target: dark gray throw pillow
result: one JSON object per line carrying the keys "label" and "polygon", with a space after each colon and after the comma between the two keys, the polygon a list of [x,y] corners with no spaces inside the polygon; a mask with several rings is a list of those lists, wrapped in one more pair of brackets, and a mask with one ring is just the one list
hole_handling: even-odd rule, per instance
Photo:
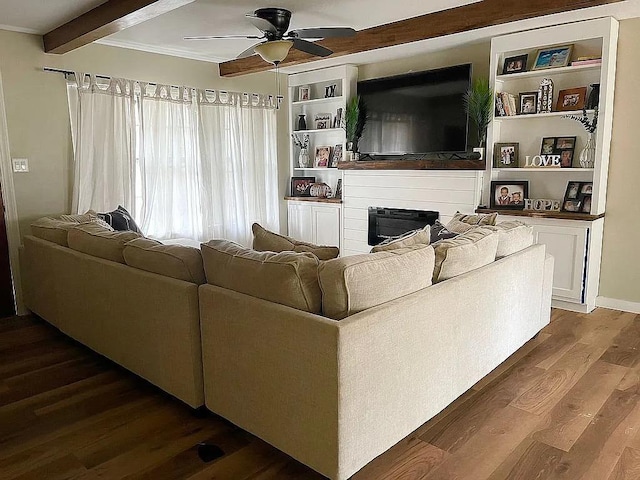
{"label": "dark gray throw pillow", "polygon": [[128,211],[123,206],[119,206],[116,210],[106,213],[97,213],[98,218],[102,219],[111,226],[114,230],[121,231],[131,231],[142,234],[141,231]]}
{"label": "dark gray throw pillow", "polygon": [[449,239],[454,238],[460,234],[451,231],[447,229],[445,225],[438,220],[436,220],[433,226],[432,224],[430,235],[431,235],[431,245],[441,240]]}

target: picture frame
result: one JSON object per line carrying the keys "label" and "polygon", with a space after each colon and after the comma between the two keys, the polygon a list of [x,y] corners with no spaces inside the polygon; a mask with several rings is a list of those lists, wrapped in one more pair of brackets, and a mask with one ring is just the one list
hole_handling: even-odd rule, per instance
{"label": "picture frame", "polygon": [[571,60],[571,56],[573,49],[573,44],[566,45],[546,48],[538,49],[532,68],[532,70],[537,70],[564,67],[568,66]]}
{"label": "picture frame", "polygon": [[502,74],[505,75],[524,72],[527,71],[527,66],[528,54],[519,55],[505,58],[503,66]]}
{"label": "picture frame", "polygon": [[590,214],[592,201],[593,187],[593,182],[569,181],[566,188],[561,209],[562,212]]}
{"label": "picture frame", "polygon": [[338,164],[338,163],[342,161],[343,151],[343,146],[340,142],[340,144],[336,144],[333,148],[331,156],[331,161],[329,166],[332,168],[337,168]]}
{"label": "picture frame", "polygon": [[313,183],[315,183],[316,179],[315,177],[291,177],[291,197],[310,197],[310,188]]}
{"label": "picture frame", "polygon": [[330,113],[319,113],[314,116],[314,125],[316,130],[328,129],[332,127],[332,123],[333,117]]}
{"label": "picture frame", "polygon": [[340,199],[342,198],[342,178],[340,178],[337,180],[336,189],[333,198]]}
{"label": "picture frame", "polygon": [[302,85],[298,87],[298,101],[307,101],[311,99],[310,96],[310,86],[308,85]]}
{"label": "picture frame", "polygon": [[587,92],[587,86],[562,90],[559,91],[558,98],[556,105],[556,111],[572,111],[581,110],[585,107]]}
{"label": "picture frame", "polygon": [[525,180],[506,180],[502,181],[492,181],[491,185],[490,208],[495,209],[505,209],[520,210],[524,209],[525,201],[528,197],[529,182]]}
{"label": "picture frame", "polygon": [[519,143],[515,142],[509,143],[498,143],[494,144],[494,168],[515,168],[519,167]]}
{"label": "picture frame", "polygon": [[532,92],[523,92],[519,94],[520,115],[535,114],[537,113],[538,97],[539,93],[537,90]]}
{"label": "picture frame", "polygon": [[560,156],[560,166],[563,168],[572,168],[575,150],[576,140],[577,137],[573,136],[564,136],[562,137],[543,137],[541,145],[540,155],[556,155]]}
{"label": "picture frame", "polygon": [[332,146],[315,146],[314,168],[328,168],[331,160],[331,154]]}

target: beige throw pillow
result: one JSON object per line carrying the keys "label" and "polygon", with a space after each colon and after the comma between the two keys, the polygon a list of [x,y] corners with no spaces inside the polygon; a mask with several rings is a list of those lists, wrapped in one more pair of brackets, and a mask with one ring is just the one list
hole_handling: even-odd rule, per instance
{"label": "beige throw pillow", "polygon": [[328,246],[320,246],[296,240],[292,238],[275,233],[265,229],[257,223],[253,223],[252,230],[254,235],[253,244],[254,251],[263,251],[278,252],[291,251],[300,253],[303,252],[309,252],[314,254],[321,260],[328,260],[338,257],[339,251],[338,247]]}
{"label": "beige throw pillow", "polygon": [[165,245],[157,241],[145,238],[137,238],[127,243],[123,251],[123,255],[127,265],[136,268],[200,285],[206,282],[200,249],[181,245]]}
{"label": "beige throw pillow", "polygon": [[460,224],[465,224],[471,226],[471,227],[476,226],[495,225],[498,217],[498,213],[484,214],[464,214],[457,212],[452,219],[446,226],[447,229],[458,233],[464,233],[470,229]]}
{"label": "beige throw pillow", "polygon": [[270,252],[258,252],[226,240],[212,240],[201,245],[202,254],[207,282],[211,284],[270,301],[313,313],[321,313],[321,294],[318,282],[318,258],[311,253],[298,253],[287,251],[278,253]]}
{"label": "beige throw pillow", "polygon": [[490,229],[496,232],[498,236],[498,242],[496,258],[501,258],[507,256],[531,246],[534,242],[533,233],[533,228],[519,221],[508,221],[499,223],[494,226],[482,227]]}
{"label": "beige throw pillow", "polygon": [[141,237],[139,233],[128,231],[111,231],[93,222],[78,224],[73,228],[68,231],[68,246],[72,249],[101,258],[124,264],[125,262],[123,252],[125,244],[133,239]]}
{"label": "beige throw pillow", "polygon": [[436,283],[462,274],[489,264],[495,260],[497,251],[498,237],[491,229],[479,227],[451,239],[443,240],[434,245],[435,253],[435,265],[432,282]]}
{"label": "beige throw pillow", "polygon": [[430,236],[431,226],[428,225],[422,229],[411,231],[403,235],[375,246],[371,249],[371,253],[374,253],[408,247],[415,245],[428,245],[430,242]]}
{"label": "beige throw pillow", "polygon": [[409,294],[430,286],[432,282],[431,278],[434,266],[434,248],[428,245],[420,244],[404,248],[368,254],[351,256],[322,262],[318,270],[322,299],[323,314],[333,319],[341,319],[358,312]]}

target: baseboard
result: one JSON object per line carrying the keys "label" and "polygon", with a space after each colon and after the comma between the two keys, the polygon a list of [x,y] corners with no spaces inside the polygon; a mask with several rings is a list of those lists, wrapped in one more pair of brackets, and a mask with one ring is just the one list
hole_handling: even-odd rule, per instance
{"label": "baseboard", "polygon": [[587,305],[583,304],[554,299],[552,297],[552,307],[554,308],[566,310],[579,313],[589,313],[591,311]]}
{"label": "baseboard", "polygon": [[623,300],[598,296],[596,299],[597,306],[611,309],[633,313],[640,314],[640,302],[634,302]]}

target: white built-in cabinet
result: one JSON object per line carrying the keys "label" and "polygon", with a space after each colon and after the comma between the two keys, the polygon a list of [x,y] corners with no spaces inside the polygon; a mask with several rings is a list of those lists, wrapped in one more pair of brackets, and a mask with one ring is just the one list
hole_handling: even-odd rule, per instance
{"label": "white built-in cabinet", "polygon": [[288,202],[288,232],[290,236],[296,239],[318,245],[340,246],[341,219],[341,205],[337,204],[303,201],[294,201],[292,200]]}
{"label": "white built-in cabinet", "polygon": [[[491,181],[527,180],[529,184],[529,199],[563,199],[568,181],[593,182],[591,211],[575,214],[537,213],[533,216],[523,216],[521,212],[500,211],[502,220],[519,220],[533,226],[537,243],[546,244],[547,250],[556,259],[553,287],[553,305],[559,307],[588,313],[595,308],[600,276],[600,264],[612,124],[618,30],[618,21],[609,17],[510,34],[494,38],[491,44],[490,83],[496,94],[501,92],[518,93],[536,91],[543,78],[550,78],[554,83],[554,111],[559,90],[600,84],[598,127],[596,131],[596,156],[594,168],[581,168],[577,158],[589,135],[579,123],[562,117],[566,113],[582,114],[579,112],[557,112],[499,117],[495,115],[488,131],[487,158],[483,204],[489,205]],[[525,157],[540,154],[542,137],[559,137],[577,136],[572,168],[524,168]],[[543,70],[531,70],[538,49],[573,44],[572,58],[590,55],[601,56],[602,64],[560,67]],[[519,142],[519,168],[493,168],[493,148],[495,143]],[[528,69],[525,73],[502,74],[505,59],[525,53],[529,54]]]}

